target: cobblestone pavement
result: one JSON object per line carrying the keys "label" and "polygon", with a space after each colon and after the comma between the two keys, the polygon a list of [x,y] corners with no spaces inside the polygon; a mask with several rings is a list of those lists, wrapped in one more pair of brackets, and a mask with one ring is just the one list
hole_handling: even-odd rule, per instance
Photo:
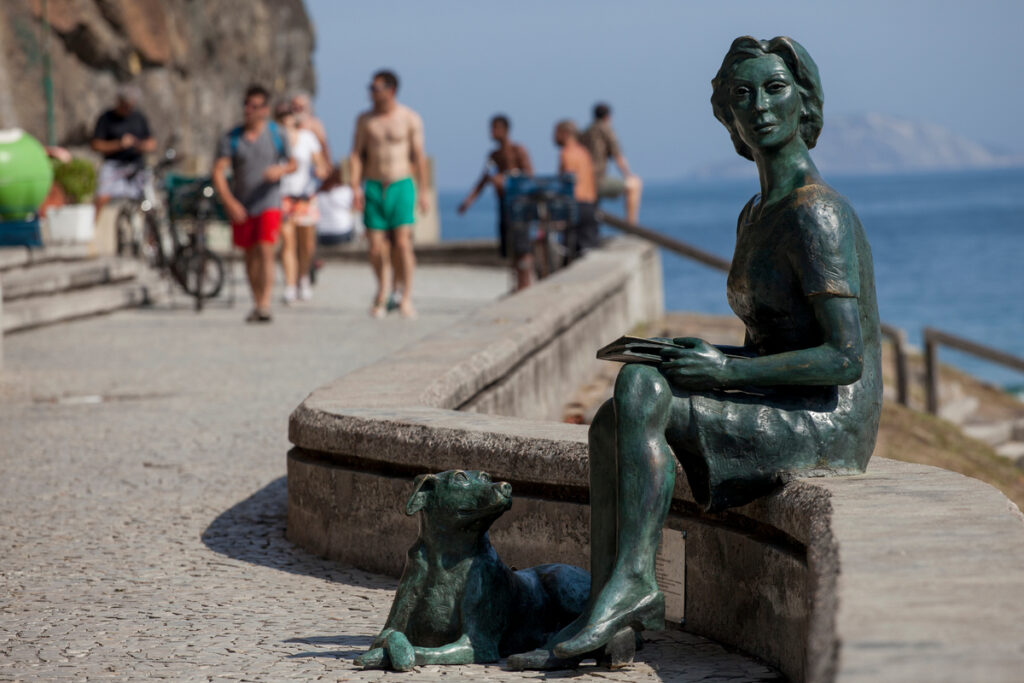
{"label": "cobblestone pavement", "polygon": [[[326,680],[525,680],[546,676],[505,672],[497,666],[425,667],[408,674],[357,671],[350,659],[365,649],[384,621],[395,581],[344,567],[297,550],[284,539],[286,423],[288,414],[313,387],[409,344],[500,295],[507,284],[505,273],[471,268],[423,268],[419,279],[421,319],[372,321],[365,313],[372,292],[366,267],[330,265],[312,303],[278,311],[271,326],[243,325],[244,305],[216,305],[197,317],[180,298],[177,306],[132,311],[25,332],[4,339],[5,366],[0,379],[0,680]],[[676,633],[659,636],[639,654],[643,661],[626,670],[547,675],[592,680],[752,681],[777,679],[766,667],[707,641]]]}

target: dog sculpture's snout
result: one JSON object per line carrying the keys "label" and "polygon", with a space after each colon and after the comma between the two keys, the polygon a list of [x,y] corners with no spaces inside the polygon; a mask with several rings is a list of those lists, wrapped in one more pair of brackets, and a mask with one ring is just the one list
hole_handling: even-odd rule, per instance
{"label": "dog sculpture's snout", "polygon": [[493,485],[502,495],[507,496],[511,496],[512,490],[511,484],[507,482],[499,482]]}

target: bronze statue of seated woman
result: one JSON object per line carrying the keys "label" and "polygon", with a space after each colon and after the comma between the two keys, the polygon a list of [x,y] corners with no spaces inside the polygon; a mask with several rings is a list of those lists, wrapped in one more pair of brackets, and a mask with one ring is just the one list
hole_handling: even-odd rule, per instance
{"label": "bronze statue of seated woman", "polygon": [[589,431],[592,592],[585,612],[540,650],[509,658],[513,668],[537,668],[577,662],[636,630],[662,628],[665,602],[655,580],[655,555],[672,497],[677,459],[685,473],[695,500],[710,512],[749,503],[791,477],[863,472],[874,448],[881,408],[880,336],[871,253],[860,222],[848,202],[824,182],[809,155],[821,129],[823,95],[816,65],[801,45],[786,36],[763,42],[746,36],[734,41],[713,83],[713,112],[729,131],[737,152],[757,164],[761,189],[739,213],[735,252],[727,284],[728,301],[747,329],[743,348],[718,347],[696,338],[676,338],[657,364],[625,364],[616,379],[613,398],[600,408]]}

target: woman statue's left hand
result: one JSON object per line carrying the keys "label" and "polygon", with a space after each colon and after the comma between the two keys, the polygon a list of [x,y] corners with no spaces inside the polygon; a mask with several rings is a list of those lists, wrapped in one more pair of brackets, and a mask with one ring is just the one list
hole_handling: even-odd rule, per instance
{"label": "woman statue's left hand", "polygon": [[675,338],[672,343],[682,348],[668,348],[660,351],[664,361],[658,366],[661,373],[672,383],[682,389],[701,390],[722,387],[726,381],[728,357],[712,344],[698,338]]}

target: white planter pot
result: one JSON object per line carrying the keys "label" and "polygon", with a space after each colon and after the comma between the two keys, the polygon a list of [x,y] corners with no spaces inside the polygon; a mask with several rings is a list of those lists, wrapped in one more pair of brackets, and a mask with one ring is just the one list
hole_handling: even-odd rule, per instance
{"label": "white planter pot", "polygon": [[67,242],[80,243],[93,241],[95,233],[95,207],[91,204],[77,204],[57,207],[53,207],[47,210],[46,217],[48,224],[49,239],[53,242]]}

